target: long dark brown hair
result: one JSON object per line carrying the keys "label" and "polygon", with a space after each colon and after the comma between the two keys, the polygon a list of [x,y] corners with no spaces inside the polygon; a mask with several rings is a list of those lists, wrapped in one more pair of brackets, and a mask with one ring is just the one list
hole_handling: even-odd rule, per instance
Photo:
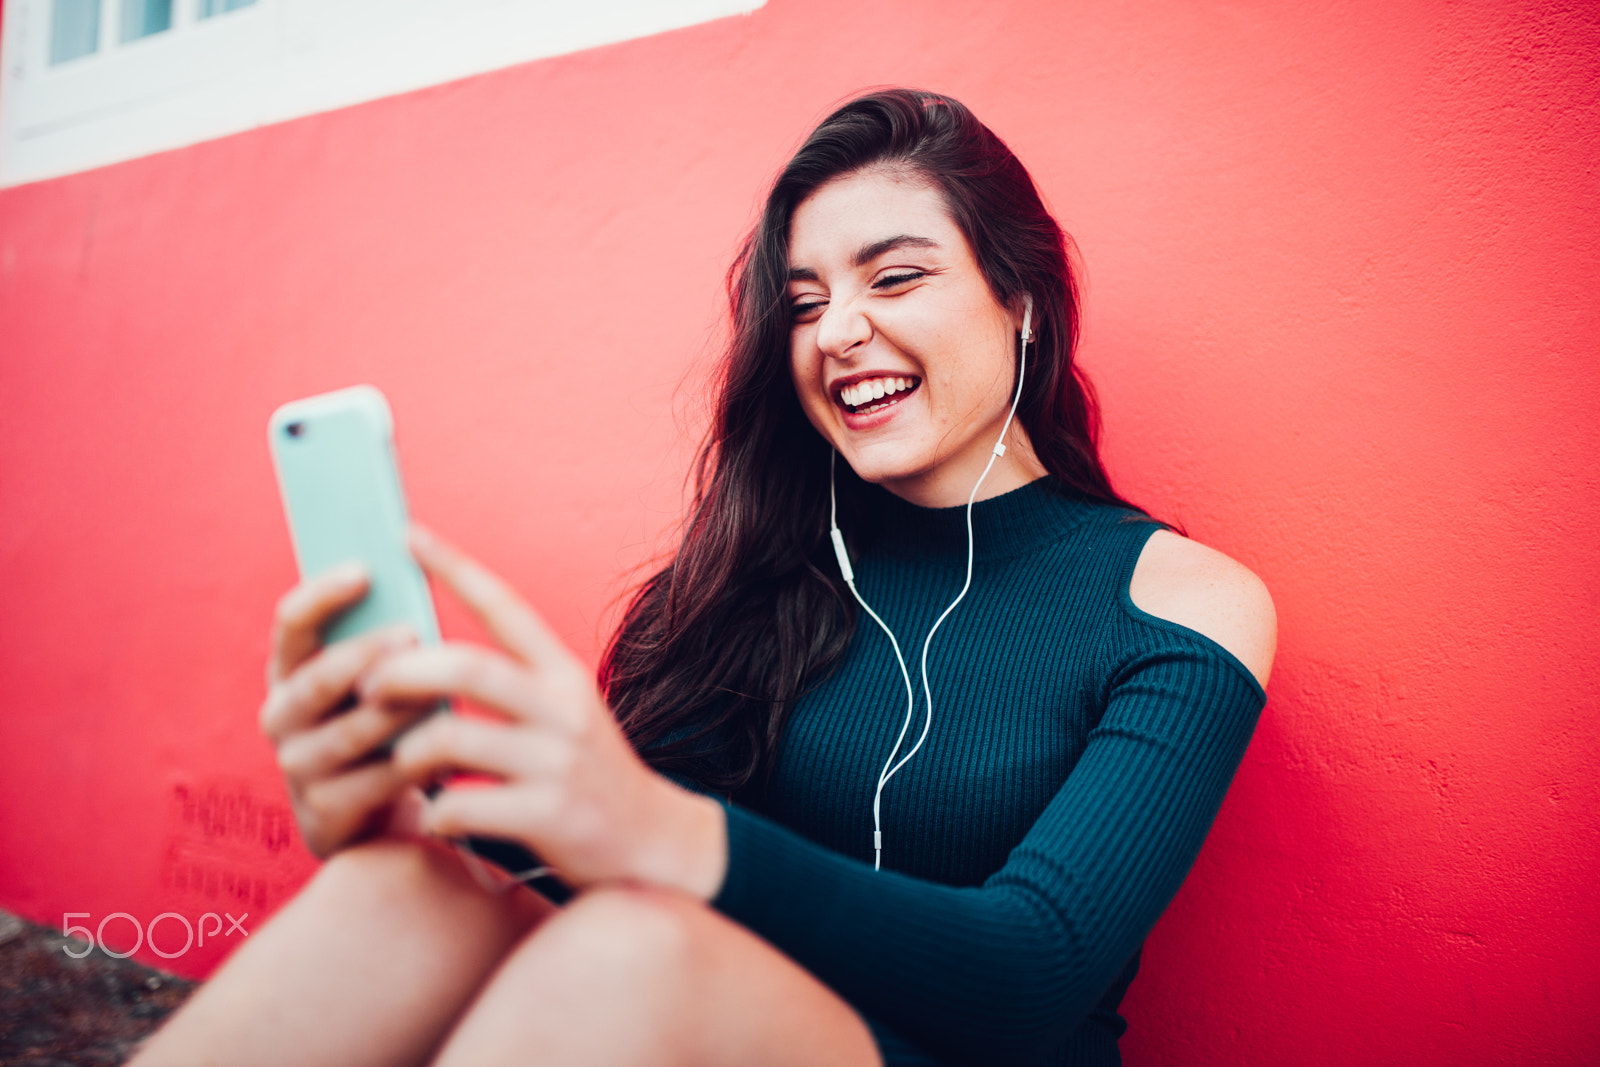
{"label": "long dark brown hair", "polygon": [[[1113,491],[1097,452],[1098,411],[1091,385],[1073,363],[1079,328],[1078,291],[1064,233],[1044,206],[1032,179],[1008,147],[961,104],[945,95],[893,88],[855,98],[822,121],[784,168],[728,275],[733,337],[721,362],[712,425],[694,469],[694,499],[677,553],[635,595],[602,660],[600,682],[627,734],[652,765],[721,792],[739,791],[770,769],[789,708],[837,664],[854,632],[858,611],[836,569],[827,532],[829,445],[805,420],[789,370],[788,243],[792,213],[812,192],[831,180],[874,166],[890,166],[934,184],[968,241],[996,300],[1007,307],[1032,294],[1035,338],[1018,414],[1040,462],[1067,493],[1130,507]],[[870,493],[845,464],[839,466],[840,525],[856,538],[871,538]]]}

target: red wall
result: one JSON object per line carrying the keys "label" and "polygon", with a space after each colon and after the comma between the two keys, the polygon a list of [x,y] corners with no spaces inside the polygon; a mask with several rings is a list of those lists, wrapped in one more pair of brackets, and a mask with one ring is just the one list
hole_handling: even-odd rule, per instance
{"label": "red wall", "polygon": [[[1086,361],[1102,387],[1112,470],[1125,492],[1259,570],[1278,600],[1283,642],[1263,723],[1196,871],[1154,934],[1128,1003],[1130,1064],[1572,1064],[1600,1059],[1600,730],[1595,713],[1600,504],[1600,183],[1596,182],[1600,20],[1588,2],[1015,3],[776,1],[754,15],[489,75],[0,194],[0,687],[0,904],[36,919],[249,911],[252,930],[312,868],[287,831],[271,755],[254,730],[270,604],[294,574],[263,443],[266,415],[281,399],[367,379],[390,393],[415,511],[513,577],[583,654],[593,657],[613,599],[672,522],[720,307],[719,279],[767,181],[803,132],[839,97],[872,83],[920,84],[960,96],[1015,146],[1080,244],[1090,277]],[[163,966],[203,974],[232,941],[215,937]]]}

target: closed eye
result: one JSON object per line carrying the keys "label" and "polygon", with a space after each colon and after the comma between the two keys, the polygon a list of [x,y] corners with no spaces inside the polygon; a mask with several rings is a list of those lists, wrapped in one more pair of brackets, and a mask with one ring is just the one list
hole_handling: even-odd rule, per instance
{"label": "closed eye", "polygon": [[827,300],[800,298],[791,305],[790,312],[792,321],[797,323],[811,321],[821,314],[821,310],[827,306]]}
{"label": "closed eye", "polygon": [[871,286],[875,290],[880,290],[894,288],[920,279],[927,276],[929,272],[921,271],[907,271],[900,273],[887,275],[874,281]]}
{"label": "closed eye", "polygon": [[[790,314],[792,323],[801,323],[815,320],[828,305],[828,300],[819,298],[814,294],[804,294],[794,298],[794,302],[790,305]],[[876,291],[892,290],[915,282],[938,272],[913,269],[906,269],[879,277],[871,283],[871,288]]]}

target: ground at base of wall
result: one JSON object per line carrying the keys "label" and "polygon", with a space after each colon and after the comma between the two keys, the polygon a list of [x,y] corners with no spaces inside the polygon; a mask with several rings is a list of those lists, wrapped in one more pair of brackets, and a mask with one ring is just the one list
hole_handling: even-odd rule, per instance
{"label": "ground at base of wall", "polygon": [[185,1001],[197,984],[105,953],[97,947],[80,960],[65,953],[65,947],[81,953],[86,944],[0,911],[0,1067],[97,1067],[124,1063],[163,1019]]}

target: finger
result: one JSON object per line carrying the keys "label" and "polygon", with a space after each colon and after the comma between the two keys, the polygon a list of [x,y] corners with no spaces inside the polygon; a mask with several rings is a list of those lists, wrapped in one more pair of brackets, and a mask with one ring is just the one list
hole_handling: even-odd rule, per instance
{"label": "finger", "polygon": [[291,782],[305,782],[328,777],[370,756],[383,744],[432,711],[433,704],[406,707],[363,704],[348,712],[337,715],[313,729],[290,734],[279,744],[277,752],[280,769]]}
{"label": "finger", "polygon": [[339,611],[352,605],[365,595],[369,582],[364,570],[358,562],[338,566],[294,587],[277,602],[273,631],[273,645],[268,664],[268,684],[273,684],[284,678],[321,647],[320,629]]}
{"label": "finger", "polygon": [[390,836],[407,837],[418,837],[427,834],[424,823],[427,805],[427,799],[419,787],[412,785],[403,788],[395,797],[385,829]]}
{"label": "finger", "polygon": [[358,684],[363,699],[379,702],[395,701],[410,703],[461,695],[520,722],[536,722],[570,732],[582,724],[581,691],[570,692],[494,651],[473,645],[453,643],[414,648],[390,657],[375,665]]}
{"label": "finger", "polygon": [[468,835],[494,837],[519,841],[538,852],[538,842],[532,839],[541,827],[549,825],[556,816],[559,801],[555,790],[536,786],[519,785],[487,787],[476,786],[443,790],[429,801],[422,820],[425,831],[439,836],[455,838]]}
{"label": "finger", "polygon": [[309,727],[322,719],[350,694],[359,677],[385,655],[415,644],[417,637],[404,627],[390,627],[335,644],[318,652],[286,678],[271,687],[261,709],[260,724],[263,733],[276,741]]}
{"label": "finger", "polygon": [[410,784],[401,778],[389,760],[364,765],[336,777],[323,779],[308,786],[301,795],[301,807],[305,808],[308,823],[317,827],[316,838],[307,840],[308,847],[319,857],[325,857],[367,828],[374,814]]}
{"label": "finger", "polygon": [[410,540],[412,550],[421,565],[450,589],[484,625],[499,644],[524,664],[554,667],[576,662],[563,644],[509,586],[480,564],[419,526],[412,526]]}
{"label": "finger", "polygon": [[429,781],[451,772],[481,773],[504,779],[518,779],[537,774],[548,774],[557,762],[532,732],[501,724],[453,716],[444,716],[416,728],[400,740],[392,755],[398,772],[411,782]]}

